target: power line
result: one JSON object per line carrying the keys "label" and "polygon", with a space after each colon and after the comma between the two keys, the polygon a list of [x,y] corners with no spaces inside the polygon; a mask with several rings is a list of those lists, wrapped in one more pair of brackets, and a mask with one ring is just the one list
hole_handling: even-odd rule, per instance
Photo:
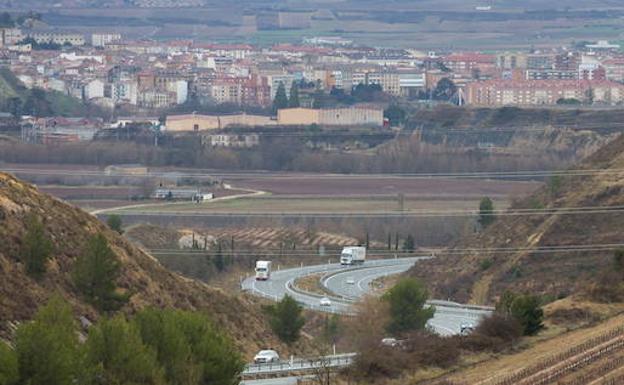
{"label": "power line", "polygon": [[[494,251],[511,251],[513,252],[534,250],[538,249],[543,250],[565,250],[572,249],[579,250],[584,249],[607,248],[615,248],[624,247],[624,243],[600,243],[596,244],[582,244],[560,245],[545,245],[534,247],[499,247],[477,248],[455,248],[443,250],[436,250],[435,253],[445,253],[451,251],[471,252]],[[267,253],[271,253],[280,252],[295,255],[301,254],[303,255],[318,254],[318,248],[299,248],[295,249],[283,248],[262,248],[260,252]],[[393,250],[385,248],[368,248],[366,253],[374,255],[396,255],[400,256],[409,255],[416,255],[423,256],[423,252],[400,250]],[[148,250],[155,252],[170,252],[183,251],[189,253],[196,253],[201,254],[206,252],[206,250],[198,249],[181,249],[159,248],[148,248]],[[234,253],[253,254],[257,254],[256,249],[244,248],[234,250]],[[332,251],[341,251],[343,246],[337,246],[333,247],[324,247],[325,252]],[[222,249],[223,252],[232,252],[232,250],[228,250]]]}
{"label": "power line", "polygon": [[390,217],[472,217],[477,215],[501,217],[531,216],[538,215],[570,215],[603,214],[619,213],[624,212],[624,206],[586,206],[582,207],[570,207],[535,209],[495,210],[485,213],[481,213],[477,210],[414,210],[371,212],[276,212],[192,212],[161,210],[163,211],[155,211],[115,210],[116,214],[122,216],[155,216],[178,217],[302,217],[325,218],[367,218]]}
{"label": "power line", "polygon": [[[444,250],[438,250],[433,252],[433,256],[448,255],[487,254],[514,254],[522,252],[545,254],[598,251],[611,251],[624,248],[624,243],[608,243],[606,244],[586,244],[550,246],[526,247],[477,248],[460,248]],[[262,250],[258,252],[250,250],[221,250],[221,255],[225,256],[256,257],[268,256],[281,257],[331,257],[331,255],[323,254],[313,250],[285,250],[272,252],[266,250]],[[187,250],[175,249],[152,249],[147,251],[154,255],[164,255],[209,256],[215,250],[197,250],[191,249]],[[419,252],[393,251],[375,251],[371,250],[367,253],[372,256],[409,257],[429,256]]]}

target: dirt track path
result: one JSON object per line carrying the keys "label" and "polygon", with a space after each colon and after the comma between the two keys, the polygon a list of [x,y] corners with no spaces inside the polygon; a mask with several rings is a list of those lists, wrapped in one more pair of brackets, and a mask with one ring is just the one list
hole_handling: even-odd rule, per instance
{"label": "dirt track path", "polygon": [[[184,201],[180,202],[172,202],[154,203],[144,204],[124,205],[116,207],[94,210],[89,213],[95,216],[101,214],[108,214],[112,212],[129,209],[146,208],[150,208],[180,204],[188,204],[188,201]],[[237,199],[245,197],[250,197],[266,195],[270,193],[265,191],[246,188],[242,188],[234,187],[229,184],[224,184],[223,188],[227,190],[233,190],[244,191],[244,193],[236,194],[222,197],[218,197],[205,202],[205,204],[210,204],[214,202]]]}

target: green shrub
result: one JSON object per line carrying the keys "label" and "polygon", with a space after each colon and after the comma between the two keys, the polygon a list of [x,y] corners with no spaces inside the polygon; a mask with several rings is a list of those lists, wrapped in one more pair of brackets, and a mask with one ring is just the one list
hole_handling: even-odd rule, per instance
{"label": "green shrub", "polygon": [[266,308],[266,310],[270,318],[269,321],[272,329],[277,336],[284,342],[290,344],[296,342],[299,338],[301,329],[305,323],[302,313],[302,307],[290,296],[286,294],[282,300],[275,304]]}
{"label": "green shrub", "polygon": [[433,307],[424,308],[425,304],[428,298],[428,292],[422,283],[416,279],[412,278],[405,278],[401,280],[382,297],[389,305],[391,321],[387,328],[389,332],[398,334],[416,330],[423,330],[428,320],[433,317],[435,310]]}

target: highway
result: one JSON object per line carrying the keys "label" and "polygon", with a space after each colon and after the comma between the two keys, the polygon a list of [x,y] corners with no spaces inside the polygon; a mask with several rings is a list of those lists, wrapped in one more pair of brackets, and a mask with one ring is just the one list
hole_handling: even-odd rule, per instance
{"label": "highway", "polygon": [[[305,307],[313,310],[344,314],[353,314],[352,304],[371,290],[371,283],[382,277],[405,272],[420,260],[431,257],[419,257],[378,260],[369,260],[363,265],[355,267],[347,267],[336,264],[319,265],[274,271],[268,281],[256,281],[253,277],[249,277],[242,282],[242,289],[256,295],[277,301],[287,294],[291,296]],[[440,335],[451,335],[460,333],[461,324],[477,324],[482,317],[491,313],[490,309],[481,307],[467,306],[447,301],[429,301],[429,305],[434,305],[436,309],[435,315],[427,324]],[[332,300],[331,306],[321,306],[319,302],[323,296],[315,293],[309,293],[296,288],[295,281],[299,278],[315,274],[323,274],[321,282],[331,294],[327,296]],[[353,284],[347,283],[347,278],[352,278]]]}

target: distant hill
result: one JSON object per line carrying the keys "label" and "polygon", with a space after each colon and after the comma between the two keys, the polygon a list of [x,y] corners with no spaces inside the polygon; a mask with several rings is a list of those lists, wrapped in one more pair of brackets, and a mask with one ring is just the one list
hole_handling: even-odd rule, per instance
{"label": "distant hill", "polygon": [[[508,213],[518,213],[523,210],[553,209],[552,213],[545,215],[508,215],[499,217],[484,230],[463,240],[450,249],[450,255],[443,252],[434,260],[416,265],[410,273],[427,281],[437,297],[477,303],[491,303],[506,289],[532,292],[556,298],[572,294],[599,282],[612,263],[614,250],[601,250],[542,252],[546,247],[565,247],[577,249],[577,245],[623,244],[624,215],[620,212],[562,215],[560,210],[564,208],[585,207],[590,209],[599,207],[612,208],[624,205],[624,137],[619,136],[573,169],[589,170],[585,176],[567,176],[551,179],[547,185],[532,195],[514,203]],[[465,251],[470,248],[490,251]]]}
{"label": "distant hill", "polygon": [[22,113],[26,115],[33,113],[33,108],[38,108],[39,111],[34,111],[43,116],[84,116],[88,110],[87,106],[80,100],[57,91],[33,90],[26,88],[18,78],[6,67],[0,67],[0,107],[4,111],[14,112],[10,110],[15,108],[12,99],[17,98],[20,104],[19,108]]}
{"label": "distant hill", "polygon": [[[39,307],[54,293],[59,293],[71,303],[76,316],[84,316],[93,321],[100,316],[94,308],[82,300],[73,286],[70,277],[72,266],[89,237],[97,233],[103,233],[122,265],[122,273],[117,283],[120,288],[131,294],[130,300],[121,311],[127,313],[151,306],[204,311],[229,333],[247,356],[266,346],[281,347],[269,330],[258,305],[244,297],[214,289],[196,281],[189,280],[167,270],[154,259],[108,228],[94,217],[62,201],[41,193],[33,186],[22,182],[7,174],[0,174],[0,338],[10,339],[16,324],[30,319]],[[55,250],[43,280],[37,281],[26,275],[23,264],[19,262],[19,252],[25,230],[24,219],[28,213],[35,213],[43,222],[46,234],[53,242]],[[282,347],[283,352],[289,351]]]}

